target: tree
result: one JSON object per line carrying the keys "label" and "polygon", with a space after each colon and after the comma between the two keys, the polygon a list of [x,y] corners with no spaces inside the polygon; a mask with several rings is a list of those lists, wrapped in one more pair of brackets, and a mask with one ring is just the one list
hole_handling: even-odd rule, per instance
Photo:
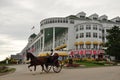
{"label": "tree", "polygon": [[120,60],[120,30],[119,26],[115,26],[111,29],[107,30],[108,35],[106,36],[107,40],[106,45],[107,48],[106,53],[112,56],[115,56],[116,60]]}

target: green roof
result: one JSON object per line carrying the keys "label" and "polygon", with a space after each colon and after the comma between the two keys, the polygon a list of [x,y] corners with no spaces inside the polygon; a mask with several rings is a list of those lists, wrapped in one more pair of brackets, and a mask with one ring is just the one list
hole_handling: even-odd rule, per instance
{"label": "green roof", "polygon": [[34,32],[33,34],[31,34],[29,38],[35,38],[37,36]]}
{"label": "green roof", "polygon": [[74,15],[69,15],[71,16],[67,16],[66,18],[73,19],[80,19]]}

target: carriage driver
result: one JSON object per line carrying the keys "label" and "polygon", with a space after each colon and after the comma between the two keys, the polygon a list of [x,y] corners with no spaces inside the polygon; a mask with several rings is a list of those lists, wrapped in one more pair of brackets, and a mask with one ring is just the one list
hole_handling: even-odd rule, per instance
{"label": "carriage driver", "polygon": [[54,55],[53,50],[52,48],[51,51],[50,56],[53,56]]}
{"label": "carriage driver", "polygon": [[53,49],[51,49],[51,53],[49,55],[47,52],[47,62],[49,63],[53,62],[51,60],[51,58],[53,55]]}

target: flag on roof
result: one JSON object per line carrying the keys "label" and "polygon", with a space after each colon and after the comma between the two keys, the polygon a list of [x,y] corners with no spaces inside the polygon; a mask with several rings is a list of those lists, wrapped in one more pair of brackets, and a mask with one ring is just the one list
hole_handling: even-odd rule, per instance
{"label": "flag on roof", "polygon": [[31,30],[35,28],[34,25],[31,29]]}

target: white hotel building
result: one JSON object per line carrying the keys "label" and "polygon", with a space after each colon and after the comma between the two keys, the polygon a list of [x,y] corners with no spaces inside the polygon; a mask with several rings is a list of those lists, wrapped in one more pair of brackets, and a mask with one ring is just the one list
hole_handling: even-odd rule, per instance
{"label": "white hotel building", "polygon": [[100,16],[97,14],[93,14],[88,17],[87,17],[85,12],[81,12],[75,15],[71,15],[66,17],[57,17],[49,18],[45,19],[40,22],[40,31],[38,35],[35,38],[29,37],[29,40],[27,46],[22,50],[22,54],[23,53],[28,49],[32,50],[34,47],[34,50],[32,52],[37,55],[39,54],[40,56],[41,52],[46,52],[51,50],[52,49],[56,51],[65,51],[65,50],[71,54],[71,55],[76,54],[84,55],[86,56],[95,55],[99,55],[100,53],[104,53],[102,46],[102,44],[106,42],[106,35],[107,35],[106,31],[114,26],[120,26],[120,17],[116,17],[110,20],[107,19],[109,18],[105,15]]}

